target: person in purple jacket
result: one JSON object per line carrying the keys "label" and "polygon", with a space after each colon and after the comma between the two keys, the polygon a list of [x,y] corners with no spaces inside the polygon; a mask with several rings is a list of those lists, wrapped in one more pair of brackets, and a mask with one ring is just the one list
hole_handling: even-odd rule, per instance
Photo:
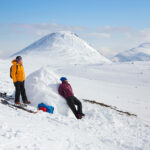
{"label": "person in purple jacket", "polygon": [[[82,112],[82,105],[80,101],[75,97],[71,86],[68,82],[67,78],[65,77],[61,77],[60,80],[62,81],[62,85],[61,83],[58,89],[59,94],[66,99],[68,105],[76,117],[77,119],[81,119],[84,115],[85,116]],[[75,105],[77,105],[77,110],[75,106]]]}

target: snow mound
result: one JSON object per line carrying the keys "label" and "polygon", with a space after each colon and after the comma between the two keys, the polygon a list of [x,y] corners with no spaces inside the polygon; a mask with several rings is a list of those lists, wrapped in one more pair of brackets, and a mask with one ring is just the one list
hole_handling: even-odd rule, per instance
{"label": "snow mound", "polygon": [[50,68],[46,67],[47,68],[42,68],[34,72],[27,77],[26,82],[26,90],[28,98],[31,102],[33,106],[37,107],[38,104],[42,102],[46,104],[54,106],[55,110],[55,113],[58,113],[62,115],[67,115],[68,111],[65,100],[60,96],[59,95],[57,91],[58,91],[58,87],[60,83],[59,78]]}
{"label": "snow mound", "polygon": [[116,55],[113,59],[115,61],[125,62],[130,61],[150,61],[150,43],[144,43],[135,48],[122,52]]}
{"label": "snow mound", "polygon": [[111,61],[106,58],[102,55],[96,50],[90,46],[83,40],[80,38],[75,34],[69,31],[60,31],[58,32],[52,33],[45,36],[39,40],[30,45],[24,49],[13,55],[11,56],[21,55],[28,56],[32,56],[32,58],[38,55],[41,57],[44,57],[44,59],[50,59],[58,63],[59,62],[64,62],[73,64],[84,63],[110,63]]}

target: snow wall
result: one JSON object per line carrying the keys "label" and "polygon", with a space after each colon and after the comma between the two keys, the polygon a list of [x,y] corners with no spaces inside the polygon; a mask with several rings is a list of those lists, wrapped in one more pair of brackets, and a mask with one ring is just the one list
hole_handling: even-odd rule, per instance
{"label": "snow wall", "polygon": [[37,107],[38,104],[42,102],[46,104],[54,106],[55,110],[54,109],[54,113],[57,113],[63,115],[68,115],[68,108],[65,99],[61,97],[58,93],[58,88],[60,83],[61,83],[58,76],[48,67],[44,67],[34,72],[27,77],[25,84],[27,96],[33,106]]}

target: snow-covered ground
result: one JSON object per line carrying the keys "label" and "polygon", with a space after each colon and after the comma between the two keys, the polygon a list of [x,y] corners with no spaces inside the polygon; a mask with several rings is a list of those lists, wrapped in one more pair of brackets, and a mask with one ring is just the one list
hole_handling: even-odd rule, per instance
{"label": "snow-covered ground", "polygon": [[[5,150],[14,150],[18,149],[25,150],[47,150],[52,149],[63,150],[101,150],[99,149],[108,150],[150,150],[150,103],[149,98],[150,82],[149,78],[150,74],[150,63],[148,62],[123,63],[103,64],[93,64],[73,65],[53,64],[45,62],[41,59],[39,64],[36,60],[32,61],[29,57],[24,57],[24,65],[27,78],[26,87],[31,89],[26,93],[33,101],[33,105],[35,106],[36,95],[40,95],[36,102],[49,101],[49,104],[54,105],[56,109],[55,113],[53,115],[46,113],[40,112],[37,114],[30,114],[21,110],[17,111],[0,104],[0,149]],[[86,115],[86,117],[82,120],[76,120],[71,111],[66,108],[64,99],[63,99],[57,95],[56,87],[59,85],[59,76],[67,76],[74,89],[75,95],[83,102],[83,109]],[[1,92],[7,92],[12,95],[14,88],[11,80],[9,77],[9,68],[11,60],[0,60],[0,67],[1,71],[0,78],[0,86]],[[130,112],[138,115],[138,118],[120,114],[118,112],[97,105],[84,102],[81,100],[85,98],[98,101],[110,105],[115,106],[121,110]],[[60,107],[59,102],[64,107],[64,111],[58,111]],[[32,88],[32,84],[37,88]]]}
{"label": "snow-covered ground", "polygon": [[[52,149],[59,150],[150,150],[150,79],[150,62],[118,63],[113,63],[99,53],[76,35],[70,32],[57,32],[46,36],[16,54],[23,56],[24,65],[26,76],[26,89],[28,98],[32,103],[32,107],[37,107],[37,104],[43,102],[54,106],[55,110],[53,115],[42,112],[35,114],[31,114],[21,110],[15,110],[4,105],[0,104],[0,150],[48,150]],[[57,89],[60,82],[59,79],[62,76],[66,76],[71,84],[75,94],[82,102],[83,106],[83,110],[86,116],[83,120],[77,120],[68,108],[64,99],[58,95]],[[11,60],[16,57],[11,57],[10,59],[4,60],[0,60],[0,92],[6,92],[9,94],[14,94],[14,87],[10,75],[9,69],[11,65]],[[92,100],[116,107],[120,110],[129,112],[137,115],[137,117],[119,113],[114,110],[94,104],[84,102],[83,99],[87,99]]]}

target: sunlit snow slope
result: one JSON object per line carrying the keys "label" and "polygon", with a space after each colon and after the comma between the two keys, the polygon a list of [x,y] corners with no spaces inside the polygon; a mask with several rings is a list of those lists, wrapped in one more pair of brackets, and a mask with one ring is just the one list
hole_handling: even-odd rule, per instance
{"label": "sunlit snow slope", "polygon": [[125,62],[130,61],[150,61],[150,43],[144,43],[135,48],[122,52],[116,55],[113,59],[115,61]]}
{"label": "sunlit snow slope", "polygon": [[61,32],[52,33],[45,36],[39,40],[35,42],[19,52],[16,53],[11,56],[22,55],[26,55],[31,56],[40,55],[40,57],[44,57],[44,59],[51,59],[53,62],[57,60],[57,62],[61,63],[62,61],[70,64],[97,63],[110,63],[110,60],[109,60],[103,56],[96,50],[90,46],[83,40],[73,33],[68,31],[59,31]]}

